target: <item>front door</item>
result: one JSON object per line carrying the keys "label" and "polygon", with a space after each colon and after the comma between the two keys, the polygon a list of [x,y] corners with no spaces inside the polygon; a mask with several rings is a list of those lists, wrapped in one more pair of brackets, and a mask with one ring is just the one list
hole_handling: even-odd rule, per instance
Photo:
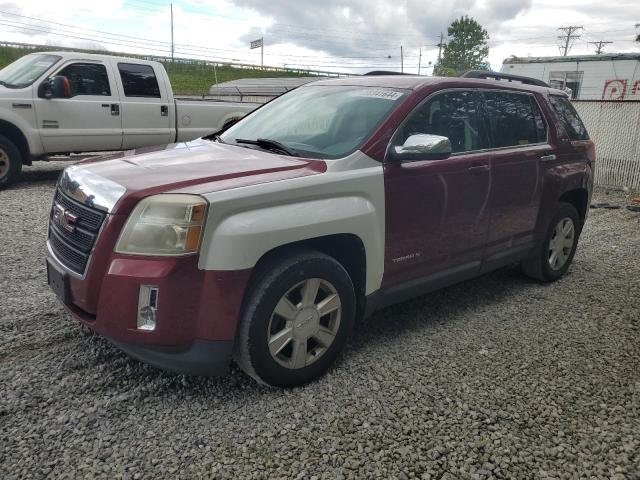
{"label": "front door", "polygon": [[169,109],[169,94],[163,82],[162,86],[158,81],[158,75],[151,65],[145,64],[118,62],[116,67],[122,93],[123,148],[128,149],[172,143],[175,138],[169,114],[174,109]]}
{"label": "front door", "polygon": [[105,151],[119,150],[122,145],[122,131],[121,118],[118,113],[120,101],[116,86],[110,78],[105,64],[99,61],[93,62],[84,61],[69,63],[63,66],[52,75],[57,76],[65,76],[69,81],[71,98],[36,98],[36,113],[38,121],[38,128],[45,150],[50,153],[61,152]]}
{"label": "front door", "polygon": [[399,163],[385,163],[384,170],[386,205],[386,225],[385,270],[382,289],[391,289],[402,284],[473,273],[479,270],[489,222],[490,166],[490,155],[482,151],[487,145],[487,132],[480,114],[481,97],[478,93],[468,90],[453,90],[434,95],[414,110],[399,129],[392,141],[392,145],[402,145],[411,134],[427,133],[449,137],[452,145],[452,156],[443,160],[421,160]]}

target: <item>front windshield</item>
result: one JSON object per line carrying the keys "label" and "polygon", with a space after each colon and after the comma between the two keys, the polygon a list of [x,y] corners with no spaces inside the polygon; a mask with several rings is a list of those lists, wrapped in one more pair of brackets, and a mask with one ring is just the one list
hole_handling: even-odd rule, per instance
{"label": "front windshield", "polygon": [[0,70],[0,84],[9,88],[24,88],[32,84],[55,63],[62,58],[56,55],[46,54],[37,54],[33,55],[27,55],[14,62]]}
{"label": "front windshield", "polygon": [[404,90],[377,87],[310,85],[297,89],[274,100],[245,118],[222,134],[220,138],[223,142],[243,144],[237,140],[249,140],[266,139],[275,141],[305,157],[327,159],[344,157],[356,150],[370,136],[374,130],[406,95]]}

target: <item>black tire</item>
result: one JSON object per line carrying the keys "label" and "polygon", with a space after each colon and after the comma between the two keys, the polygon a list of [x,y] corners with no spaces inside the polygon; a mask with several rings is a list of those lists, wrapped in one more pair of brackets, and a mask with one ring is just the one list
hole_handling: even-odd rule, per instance
{"label": "black tire", "polygon": [[[300,249],[286,254],[273,257],[259,266],[251,283],[245,300],[237,334],[234,352],[234,360],[246,373],[262,384],[280,387],[291,387],[304,384],[317,378],[326,372],[344,348],[354,323],[356,308],[355,295],[352,281],[344,267],[333,258],[314,250]],[[341,309],[335,329],[333,341],[328,348],[315,348],[322,351],[316,359],[313,351],[306,350],[315,340],[304,341],[305,353],[304,358],[311,358],[311,363],[301,368],[286,368],[273,357],[269,349],[269,339],[272,334],[272,317],[277,321],[283,322],[274,312],[276,306],[291,289],[308,279],[319,279],[334,288],[339,298]],[[316,322],[325,322],[331,315],[316,318]],[[285,323],[289,325],[295,323],[299,328],[306,320],[298,324],[297,316],[293,322]],[[299,303],[291,302],[297,309],[303,302],[301,298]],[[320,298],[324,294],[319,290],[319,296],[314,298]],[[292,349],[295,341],[291,340],[290,344]]]}
{"label": "black tire", "polygon": [[[549,225],[543,242],[532,257],[522,262],[522,270],[527,276],[546,283],[553,282],[563,277],[569,269],[576,251],[577,245],[582,227],[582,223],[579,215],[575,207],[571,204],[561,203],[557,212],[552,219]],[[573,224],[574,233],[572,245],[565,262],[558,268],[553,268],[550,261],[551,244],[557,225],[565,219],[569,219]]]}
{"label": "black tire", "polygon": [[4,136],[0,134],[0,189],[7,187],[14,183],[19,179],[22,169],[22,156],[20,152],[13,142]]}

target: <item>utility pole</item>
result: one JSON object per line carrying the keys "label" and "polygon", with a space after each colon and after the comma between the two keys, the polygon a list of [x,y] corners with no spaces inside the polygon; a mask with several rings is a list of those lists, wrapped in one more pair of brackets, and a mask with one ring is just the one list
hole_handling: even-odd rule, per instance
{"label": "utility pole", "polygon": [[401,73],[403,73],[403,47],[401,44],[400,49],[401,68]]}
{"label": "utility pole", "polygon": [[596,54],[600,54],[604,52],[603,51],[604,45],[614,43],[611,41],[596,41],[592,42],[587,42],[596,46]]}
{"label": "utility pole", "polygon": [[583,26],[568,26],[566,27],[562,27],[558,28],[559,31],[564,32],[564,35],[557,36],[558,40],[560,40],[565,43],[561,48],[563,52],[563,56],[567,56],[570,46],[571,41],[575,39],[580,39],[581,35],[574,34],[579,30],[583,30]]}
{"label": "utility pole", "polygon": [[442,49],[444,45],[443,40],[443,34],[441,31],[440,36],[440,42],[436,45],[439,47],[438,60],[438,64],[441,61]]}
{"label": "utility pole", "polygon": [[419,50],[419,58],[418,71],[418,75],[422,74],[421,73],[421,47]]}
{"label": "utility pole", "polygon": [[170,4],[171,20],[171,53],[172,63],[174,60],[174,35],[173,8],[173,4]]}

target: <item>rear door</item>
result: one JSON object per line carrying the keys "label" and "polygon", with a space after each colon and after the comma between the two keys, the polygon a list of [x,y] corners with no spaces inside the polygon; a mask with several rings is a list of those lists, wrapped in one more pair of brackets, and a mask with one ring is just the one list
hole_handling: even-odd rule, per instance
{"label": "rear door", "polygon": [[491,90],[482,92],[485,103],[486,118],[489,122],[492,176],[492,184],[489,205],[491,212],[491,218],[485,255],[486,268],[495,267],[494,262],[508,262],[510,255],[516,256],[532,246],[542,190],[542,162],[550,153],[552,149],[547,140],[547,126],[534,95],[524,92]]}
{"label": "rear door", "polygon": [[71,98],[36,98],[36,113],[38,120],[38,127],[44,147],[48,153],[61,152],[102,151],[119,150],[122,145],[122,129],[121,118],[119,114],[120,102],[117,88],[113,76],[109,76],[109,65],[102,61],[81,61],[70,61],[60,66],[51,76],[64,76],[69,80]]}
{"label": "rear door", "polygon": [[171,143],[175,137],[169,114],[169,95],[161,72],[156,72],[151,64],[115,62],[119,87],[122,93],[121,110],[123,133],[123,148],[126,149]]}
{"label": "rear door", "polygon": [[418,160],[400,163],[385,163],[384,172],[386,207],[386,230],[384,288],[389,289],[406,282],[471,275],[479,271],[489,220],[488,205],[491,175],[488,155],[485,151],[487,144],[487,134],[480,110],[481,98],[477,91],[457,89],[435,94],[411,112],[392,140],[392,146],[401,145],[410,135],[424,133],[445,136],[451,140],[453,154],[445,160]]}

